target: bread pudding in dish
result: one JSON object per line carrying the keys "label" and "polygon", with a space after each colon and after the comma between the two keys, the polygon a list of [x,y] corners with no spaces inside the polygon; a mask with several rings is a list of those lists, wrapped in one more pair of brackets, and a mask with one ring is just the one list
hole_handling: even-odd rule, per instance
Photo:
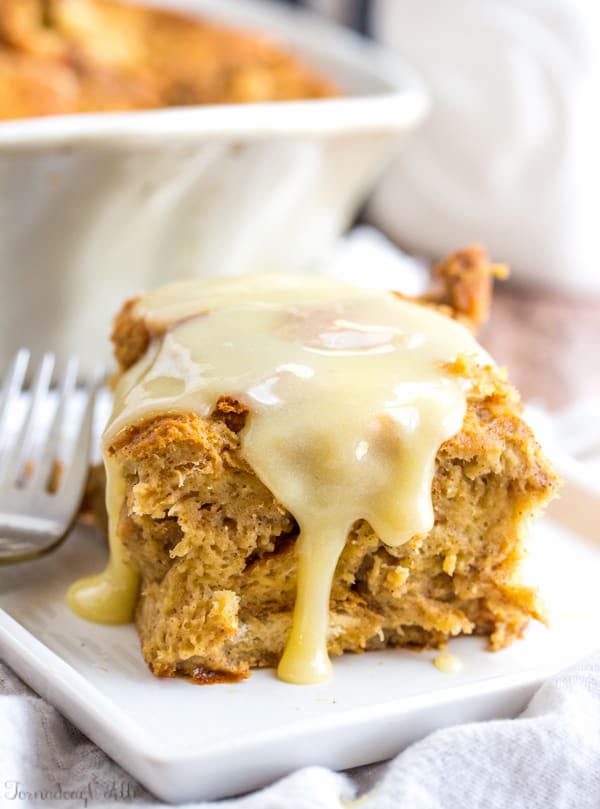
{"label": "bread pudding in dish", "polygon": [[471,249],[451,256],[436,269],[440,290],[417,301],[386,291],[364,289],[323,276],[274,274],[188,281],[171,285],[126,303],[116,321],[113,338],[120,369],[116,377],[114,410],[104,436],[111,559],[105,572],[75,583],[68,594],[71,607],[82,617],[110,623],[135,619],[145,659],[156,676],[184,676],[200,683],[242,679],[255,667],[277,667],[280,678],[295,683],[319,682],[330,674],[329,656],[389,647],[438,648],[460,633],[487,635],[490,650],[502,649],[522,634],[531,618],[545,619],[537,592],[519,581],[529,522],[555,494],[559,481],[520,414],[519,396],[468,329],[484,317],[495,269],[481,250]]}
{"label": "bread pudding in dish", "polygon": [[4,120],[60,114],[151,109],[195,105],[290,100],[327,97],[337,94],[336,88],[290,52],[263,34],[236,30],[168,10],[113,0],[3,0],[0,4],[0,120]]}

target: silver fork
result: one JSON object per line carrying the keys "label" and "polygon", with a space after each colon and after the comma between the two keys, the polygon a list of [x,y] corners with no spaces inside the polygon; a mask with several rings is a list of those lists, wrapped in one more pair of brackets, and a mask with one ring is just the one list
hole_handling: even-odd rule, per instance
{"label": "silver fork", "polygon": [[58,460],[69,400],[76,390],[78,363],[77,358],[69,358],[58,387],[58,401],[53,419],[44,441],[38,443],[36,436],[44,406],[48,403],[49,392],[55,361],[53,354],[45,354],[40,363],[32,383],[28,407],[22,426],[15,437],[9,429],[10,413],[21,394],[30,357],[27,349],[20,349],[5,376],[0,407],[0,565],[34,559],[56,548],[65,538],[77,514],[85,486],[90,455],[95,400],[101,374],[96,373],[83,394],[86,398],[83,413],[70,459],[67,463]]}

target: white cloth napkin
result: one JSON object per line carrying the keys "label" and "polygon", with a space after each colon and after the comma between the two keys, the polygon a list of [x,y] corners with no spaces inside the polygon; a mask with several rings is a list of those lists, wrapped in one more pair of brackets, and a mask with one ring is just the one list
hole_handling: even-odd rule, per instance
{"label": "white cloth napkin", "polygon": [[551,285],[572,292],[600,292],[598,265],[597,190],[600,183],[600,47],[600,4],[593,0],[373,0],[371,29],[376,37],[417,66],[432,88],[432,114],[382,179],[370,209],[370,216],[403,246],[441,256],[459,244],[482,241],[496,258],[511,265],[515,279]]}
{"label": "white cloth napkin", "polygon": [[[370,219],[410,251],[421,250],[439,258],[463,242],[482,241],[497,259],[510,264],[515,279],[549,285],[575,293],[600,292],[596,200],[600,177],[600,104],[600,4],[595,0],[372,0],[368,0],[370,34],[418,68],[430,87],[433,102],[430,116],[382,178],[369,209]],[[357,19],[363,0],[304,0],[305,4],[345,25]]]}
{"label": "white cloth napkin", "polygon": [[[564,809],[597,809],[600,804],[600,652],[592,657],[545,682],[518,719],[474,723],[440,730],[413,745],[387,764],[364,768],[342,775],[319,767],[305,768],[261,791],[238,799],[214,803],[192,803],[185,806],[231,809],[346,809],[359,796],[362,809]],[[34,694],[0,663],[0,807],[18,809],[139,809],[162,806],[41,698]]]}

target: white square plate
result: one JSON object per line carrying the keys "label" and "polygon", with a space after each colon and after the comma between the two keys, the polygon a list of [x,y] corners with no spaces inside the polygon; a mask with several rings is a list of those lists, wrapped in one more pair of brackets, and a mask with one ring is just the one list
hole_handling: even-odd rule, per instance
{"label": "white square plate", "polygon": [[544,678],[597,646],[600,608],[600,545],[596,521],[600,511],[600,500],[583,486],[570,483],[549,516],[537,524],[532,537],[528,579],[539,582],[551,611],[551,629],[532,624],[524,639],[498,654],[487,654],[482,638],[459,638],[449,645],[465,664],[461,674],[443,674],[431,664],[435,653],[394,650],[335,658],[332,681],[318,686],[293,686],[278,681],[272,670],[258,671],[243,683],[198,687],[181,680],[153,678],[141,657],[138,638],[132,626],[113,627],[90,624],[70,613],[63,599],[66,588],[76,577],[102,567],[106,553],[102,540],[91,530],[78,527],[60,550],[45,559],[0,570],[0,652],[20,676],[157,796],[169,802],[222,797],[257,788],[298,767],[315,764],[341,769],[388,758],[433,729],[460,722],[515,715]]}

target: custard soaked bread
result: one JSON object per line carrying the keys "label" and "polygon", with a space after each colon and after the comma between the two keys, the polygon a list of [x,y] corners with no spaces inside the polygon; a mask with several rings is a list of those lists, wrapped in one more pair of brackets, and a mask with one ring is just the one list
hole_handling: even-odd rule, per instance
{"label": "custard soaked bread", "polygon": [[59,114],[144,109],[208,104],[258,102],[326,97],[336,94],[336,89],[297,57],[262,34],[237,31],[212,22],[163,9],[111,0],[0,0],[0,120]]}
{"label": "custard soaked bread", "polygon": [[[328,673],[327,656],[387,647],[442,647],[452,635],[487,634],[491,650],[501,649],[521,634],[532,616],[543,620],[543,609],[535,592],[518,581],[528,524],[557,490],[557,479],[520,414],[519,396],[462,324],[437,312],[437,307],[463,321],[480,320],[494,269],[480,251],[465,251],[440,266],[438,303],[406,301],[389,293],[368,292],[328,279],[270,276],[174,285],[126,304],[116,322],[114,344],[121,368],[117,381],[115,411],[105,437],[111,519],[112,566],[98,578],[77,583],[69,596],[77,612],[97,620],[126,620],[133,606],[145,660],[156,675],[184,675],[200,682],[245,678],[251,668],[279,665],[280,677],[295,682],[319,681]],[[142,586],[136,603],[135,570]]]}

